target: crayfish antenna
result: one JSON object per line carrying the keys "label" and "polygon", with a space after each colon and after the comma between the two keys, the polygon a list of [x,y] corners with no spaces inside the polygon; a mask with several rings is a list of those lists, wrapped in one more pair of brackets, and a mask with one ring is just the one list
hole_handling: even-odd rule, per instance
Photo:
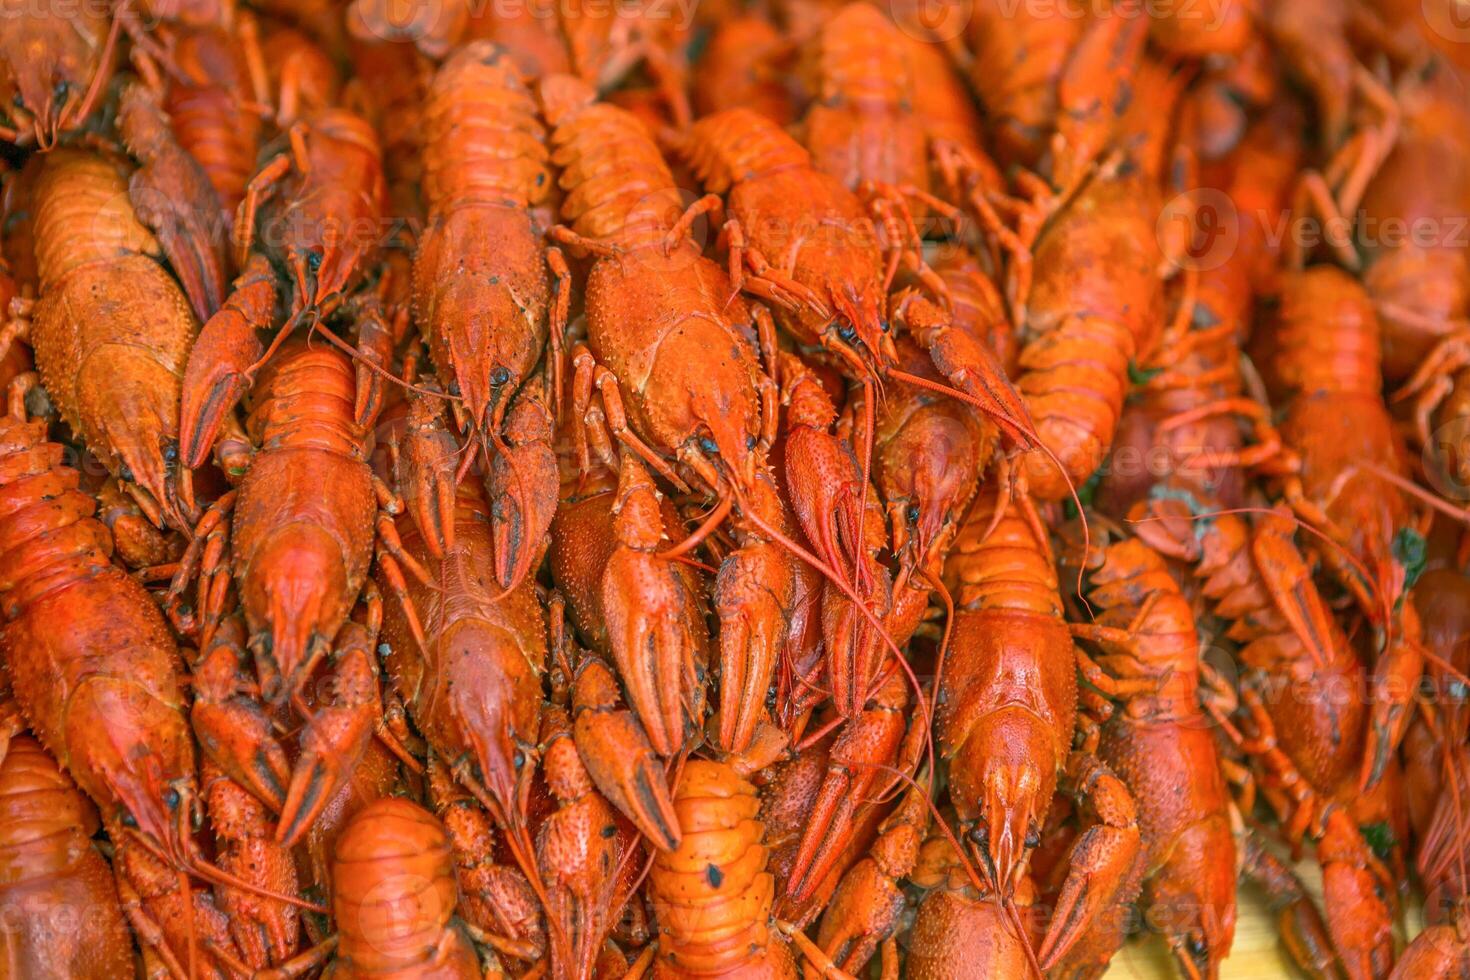
{"label": "crayfish antenna", "polygon": [[319,321],[315,321],[311,329],[311,333],[319,333],[362,368],[386,381],[409,391],[441,398],[447,401],[461,401],[459,397],[443,393],[434,388],[419,386],[385,368],[372,357],[349,344],[345,340]]}
{"label": "crayfish antenna", "polygon": [[745,507],[737,487],[737,501],[741,506],[743,519],[748,521],[768,539],[811,567],[837,588],[874,630],[879,639],[891,654],[901,659],[904,655],[876,615],[856,593],[845,579],[839,577],[838,572],[759,515]]}

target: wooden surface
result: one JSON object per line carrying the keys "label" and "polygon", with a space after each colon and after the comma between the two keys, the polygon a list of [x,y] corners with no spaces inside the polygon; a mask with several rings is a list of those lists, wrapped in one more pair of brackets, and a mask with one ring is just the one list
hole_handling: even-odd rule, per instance
{"label": "wooden surface", "polygon": [[[1272,980],[1301,976],[1284,953],[1278,940],[1274,920],[1269,913],[1259,892],[1251,886],[1241,886],[1237,923],[1231,956],[1224,962],[1219,980]],[[1131,941],[1114,961],[1105,976],[1109,980],[1175,980],[1179,975],[1161,938],[1150,936]],[[1320,894],[1320,876],[1316,867],[1308,860],[1297,866],[1297,871],[1316,897]],[[1418,905],[1412,905],[1405,914],[1405,923],[1410,934],[1417,931],[1420,919]],[[1405,932],[1400,927],[1398,951],[1403,949]]]}

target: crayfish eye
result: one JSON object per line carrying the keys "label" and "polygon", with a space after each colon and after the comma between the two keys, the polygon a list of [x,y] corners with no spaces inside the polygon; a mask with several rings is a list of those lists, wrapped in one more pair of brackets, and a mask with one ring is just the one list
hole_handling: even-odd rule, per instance
{"label": "crayfish eye", "polygon": [[851,342],[856,336],[856,330],[849,324],[845,324],[838,328],[838,334],[841,339],[846,342]]}
{"label": "crayfish eye", "polygon": [[1039,846],[1040,840],[1038,831],[1034,827],[1029,829],[1025,838],[1024,843],[1027,848],[1033,849]]}
{"label": "crayfish eye", "polygon": [[983,824],[979,824],[969,834],[970,839],[976,844],[983,847],[988,844],[988,828]]}
{"label": "crayfish eye", "polygon": [[1197,933],[1191,933],[1187,940],[1187,944],[1188,950],[1192,958],[1197,961],[1202,961],[1208,956],[1208,947],[1203,937]]}
{"label": "crayfish eye", "polygon": [[459,397],[461,394],[461,390],[457,380],[451,382],[448,387],[448,393],[454,397]]}
{"label": "crayfish eye", "polygon": [[122,825],[129,828],[135,828],[138,826],[136,818],[129,812],[124,812],[121,818]]}
{"label": "crayfish eye", "polygon": [[747,451],[752,451],[758,446],[758,439],[753,435],[748,435],[745,444]]}
{"label": "crayfish eye", "polygon": [[718,445],[710,438],[706,436],[700,438],[699,445],[702,451],[709,455],[715,455],[718,451]]}
{"label": "crayfish eye", "polygon": [[68,81],[63,79],[57,81],[53,89],[52,97],[55,102],[64,102],[68,94],[70,86]]}
{"label": "crayfish eye", "polygon": [[510,373],[508,369],[503,366],[498,366],[492,371],[490,380],[492,384],[497,387],[505,384],[510,379]]}
{"label": "crayfish eye", "polygon": [[174,788],[169,788],[163,795],[163,801],[170,810],[176,809],[180,801],[179,793]]}
{"label": "crayfish eye", "polygon": [[323,259],[322,254],[315,252],[309,252],[306,257],[306,263],[309,270],[314,273],[318,271],[322,263]]}
{"label": "crayfish eye", "polygon": [[122,463],[119,472],[119,478],[124,482],[134,482],[134,475],[130,468],[126,463]]}
{"label": "crayfish eye", "polygon": [[909,524],[916,524],[921,516],[920,507],[916,504],[910,504],[905,511],[905,517]]}
{"label": "crayfish eye", "polygon": [[890,332],[891,328],[890,322],[885,319],[879,321],[880,331],[886,334]]}

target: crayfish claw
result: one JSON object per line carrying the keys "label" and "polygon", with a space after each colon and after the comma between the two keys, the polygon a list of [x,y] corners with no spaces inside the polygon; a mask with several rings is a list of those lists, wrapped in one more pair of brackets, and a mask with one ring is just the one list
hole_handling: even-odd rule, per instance
{"label": "crayfish claw", "polygon": [[897,756],[907,728],[904,712],[908,705],[906,682],[901,672],[893,671],[867,709],[846,723],[831,748],[827,770],[808,819],[790,875],[788,893],[795,901],[805,901],[825,878],[850,842],[856,817],[885,771],[898,763]]}
{"label": "crayfish claw", "polygon": [[205,756],[234,781],[278,813],[284,805],[291,770],[284,751],[272,734],[272,722],[260,704],[250,697],[246,655],[243,646],[243,628],[238,618],[232,616],[221,625],[193,674],[194,702],[189,719]]}
{"label": "crayfish claw", "polygon": [[232,778],[278,813],[286,803],[286,788],[290,782],[291,771],[284,752],[279,744],[269,736],[269,721],[257,706],[222,704],[212,705],[196,702],[191,718],[197,736],[206,754]]}
{"label": "crayfish claw", "polygon": [[1420,625],[1413,601],[1403,603],[1398,630],[1390,647],[1379,655],[1372,678],[1372,700],[1365,740],[1359,790],[1365,792],[1376,786],[1396,753],[1412,716],[1412,693],[1424,670],[1426,655],[1420,640]]}
{"label": "crayfish claw", "polygon": [[549,542],[549,531],[560,493],[559,474],[553,440],[553,419],[538,382],[531,382],[522,391],[507,416],[505,427],[506,443],[491,461],[485,487],[491,502],[491,522],[496,579],[505,590],[514,589],[540,561]]}
{"label": "crayfish claw", "polygon": [[399,442],[395,467],[395,481],[406,507],[422,537],[425,549],[432,558],[442,558],[454,544],[457,444],[448,428],[444,402],[434,394],[410,393],[409,411],[404,434]]}
{"label": "crayfish claw", "polygon": [[1099,761],[1077,753],[1069,765],[1069,779],[1088,804],[1098,822],[1087,829],[1073,845],[1068,856],[1069,869],[1049,928],[1037,953],[1042,969],[1054,967],[1083,935],[1098,915],[1121,899],[1131,902],[1140,882],[1142,841],[1135,803],[1126,786]]}
{"label": "crayfish claw", "polygon": [[294,846],[311,827],[319,814],[351,776],[373,737],[381,715],[377,668],[371,652],[370,634],[361,626],[351,622],[344,627],[338,642],[347,649],[338,655],[330,698],[311,715],[301,733],[301,750],[292,774],[276,833],[276,840],[287,847]]}
{"label": "crayfish claw", "polygon": [[[202,768],[202,796],[219,847],[218,864],[225,872],[268,891],[294,895],[298,889],[297,870],[290,851],[270,838],[269,815],[261,802],[207,761]],[[216,893],[220,909],[229,919],[229,929],[245,963],[258,969],[287,960],[295,949],[300,927],[300,912],[295,906],[222,884]]]}
{"label": "crayfish claw", "polygon": [[674,561],[658,557],[657,550],[666,538],[658,494],[648,474],[630,451],[624,451],[613,525],[618,543],[605,566],[601,586],[602,603],[615,663],[654,751],[666,758],[675,754],[693,728],[693,718],[702,717],[703,668],[708,658],[708,640],[703,613],[693,585]]}
{"label": "crayfish claw", "polygon": [[[723,561],[715,581],[715,609],[720,621],[719,646],[720,691],[719,695],[717,745],[726,752],[746,751],[765,712],[765,697],[785,643],[788,614],[796,588],[796,571],[789,556],[777,546],[753,536]],[[774,510],[770,515],[779,521],[784,516]]]}
{"label": "crayfish claw", "polygon": [[190,352],[181,387],[179,441],[182,466],[192,469],[203,465],[229,414],[254,381],[251,369],[267,350],[257,331],[271,327],[279,298],[279,289],[273,268],[263,255],[253,253],[222,307],[205,322]]}
{"label": "crayfish claw", "polygon": [[659,849],[671,852],[679,846],[682,835],[662,766],[654,753],[643,727],[632,713],[621,706],[617,682],[611,670],[600,659],[590,657],[582,662],[573,689],[574,714],[573,739],[586,770],[599,791]]}
{"label": "crayfish claw", "polygon": [[841,968],[859,976],[878,948],[891,943],[900,926],[906,904],[902,881],[914,874],[928,821],[927,794],[929,780],[921,775],[899,805],[878,827],[879,836],[865,857],[845,873],[823,914],[818,933],[818,944]]}

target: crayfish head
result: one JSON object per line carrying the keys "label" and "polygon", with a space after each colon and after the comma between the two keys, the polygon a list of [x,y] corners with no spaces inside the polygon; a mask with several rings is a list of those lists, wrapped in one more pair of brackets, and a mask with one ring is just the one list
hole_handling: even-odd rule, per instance
{"label": "crayfish head", "polygon": [[1039,844],[1039,829],[1056,787],[1056,742],[1045,724],[1031,711],[1015,705],[993,711],[978,721],[951,763],[951,796],[968,831],[968,840],[983,873],[992,876],[1002,896],[1011,896],[1027,865],[1028,852]]}
{"label": "crayfish head", "polygon": [[334,311],[353,282],[366,257],[362,250],[351,245],[343,236],[329,228],[320,241],[311,244],[291,245],[287,247],[287,266],[291,271],[295,287],[294,311],[311,310],[324,319]]}
{"label": "crayfish head", "polygon": [[[182,504],[179,492],[179,447],[175,432],[176,403],[171,405],[140,384],[134,389],[139,396],[123,402],[132,412],[124,417],[104,416],[98,421],[97,442],[111,450],[108,461],[125,489],[133,496],[144,513],[155,526],[191,532],[196,515]],[[124,390],[120,384],[115,390]]]}
{"label": "crayfish head", "polygon": [[1235,879],[1234,846],[1228,821],[1223,818],[1198,822],[1179,835],[1165,860],[1144,886],[1143,906],[1147,916],[1162,931],[1183,977],[1199,980],[1217,977],[1222,959],[1230,952],[1236,918]]}
{"label": "crayfish head", "polygon": [[[38,147],[44,150],[56,145],[74,107],[80,99],[83,93],[63,77],[54,55],[50,55],[39,65],[31,65],[25,70],[17,72],[15,79],[17,92],[8,114],[14,119],[23,139],[28,127]],[[32,49],[27,56],[33,56],[36,49]],[[36,46],[43,51],[48,46]]]}
{"label": "crayfish head", "polygon": [[852,341],[857,340],[867,351],[871,362],[886,367],[896,363],[898,354],[889,322],[881,315],[880,294],[876,288],[844,286],[830,290],[830,300],[837,313],[837,336],[847,345],[856,346]]}
{"label": "crayfish head", "polygon": [[[717,383],[690,393],[691,408],[702,430],[688,444],[689,449],[697,449],[699,454],[718,463],[732,480],[742,487],[748,487],[754,482],[761,456],[757,433],[759,429],[759,409],[757,404],[746,399],[741,393],[745,388]],[[700,464],[692,460],[697,469]]]}
{"label": "crayfish head", "polygon": [[957,532],[959,521],[977,488],[980,448],[966,424],[949,414],[949,405],[927,406],[880,448],[876,469],[877,482],[890,510],[894,548],[904,552],[906,564],[922,568],[937,564],[950,541]]}
{"label": "crayfish head", "polygon": [[334,636],[349,612],[348,597],[356,593],[349,588],[340,545],[325,528],[298,523],[278,529],[255,553],[251,569],[242,582],[241,599],[252,634],[251,643],[264,696],[273,703],[282,703],[297,690],[317,656],[325,651],[325,638]]}
{"label": "crayfish head", "polygon": [[161,698],[133,679],[95,674],[83,680],[70,696],[62,741],[55,752],[111,825],[135,832],[141,841],[177,864],[186,853],[182,833],[192,794],[187,784],[195,769],[194,740],[185,716],[176,704]]}
{"label": "crayfish head", "polygon": [[184,840],[182,811],[187,811],[192,794],[166,778],[155,758],[146,756],[129,765],[107,768],[102,777],[118,802],[114,821],[130,831],[135,831],[147,846],[176,867],[187,863],[189,856]]}

